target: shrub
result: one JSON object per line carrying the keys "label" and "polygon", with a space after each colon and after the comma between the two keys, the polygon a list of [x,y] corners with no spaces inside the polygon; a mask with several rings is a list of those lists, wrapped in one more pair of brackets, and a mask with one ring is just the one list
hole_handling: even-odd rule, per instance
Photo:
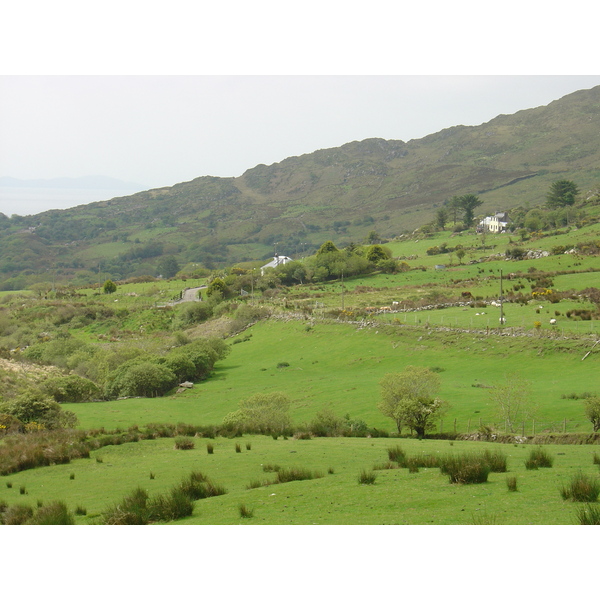
{"label": "shrub", "polygon": [[176,449],[185,450],[194,449],[194,443],[192,439],[188,437],[175,437],[174,448]]}
{"label": "shrub", "polygon": [[450,483],[467,484],[483,483],[487,482],[490,471],[490,466],[483,456],[464,454],[459,456],[449,455],[441,459],[440,468],[441,472],[448,475]]}
{"label": "shrub", "polygon": [[371,485],[375,483],[377,475],[372,471],[368,471],[363,469],[358,477],[358,483],[362,485]]}
{"label": "shrub", "polygon": [[596,479],[588,476],[581,472],[579,472],[572,477],[571,481],[568,485],[564,485],[559,489],[563,500],[571,500],[575,502],[596,502],[600,493],[600,482]]}
{"label": "shrub", "polygon": [[245,504],[240,504],[239,507],[240,518],[252,518],[254,514],[254,510],[252,509],[247,508]]}
{"label": "shrub", "polygon": [[517,480],[516,476],[510,476],[506,478],[506,482],[508,491],[515,492],[517,491]]}
{"label": "shrub", "polygon": [[75,521],[73,516],[67,508],[66,504],[63,502],[57,501],[59,502],[53,502],[38,509],[34,516],[29,520],[28,524],[39,525],[74,525]]}
{"label": "shrub", "polygon": [[576,515],[580,525],[600,525],[600,508],[590,504],[578,508]]}

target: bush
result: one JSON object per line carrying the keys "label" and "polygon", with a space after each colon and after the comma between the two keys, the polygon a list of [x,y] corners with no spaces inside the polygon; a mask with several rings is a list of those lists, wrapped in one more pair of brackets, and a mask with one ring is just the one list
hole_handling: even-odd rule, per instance
{"label": "bush", "polygon": [[152,397],[162,396],[174,387],[177,383],[177,377],[172,371],[163,365],[157,364],[143,358],[129,360],[116,369],[107,382],[105,389],[105,395],[109,398],[115,398],[121,396]]}
{"label": "bush", "polygon": [[440,468],[441,472],[448,475],[450,483],[465,484],[486,483],[491,469],[484,456],[471,455],[465,454],[456,456],[450,455],[442,458]]}
{"label": "bush", "polygon": [[93,400],[101,398],[102,393],[99,387],[94,383],[88,379],[73,374],[67,376],[50,378],[44,384],[44,389],[57,403],[70,402],[76,403],[81,402],[89,402]]}
{"label": "bush", "polygon": [[573,476],[569,484],[560,488],[560,492],[563,500],[571,500],[575,502],[596,502],[600,493],[600,483],[597,479],[589,477],[581,472]]}

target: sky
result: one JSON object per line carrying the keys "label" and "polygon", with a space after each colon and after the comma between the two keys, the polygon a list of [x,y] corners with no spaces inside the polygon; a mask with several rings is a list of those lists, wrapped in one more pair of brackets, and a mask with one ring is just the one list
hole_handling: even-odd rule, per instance
{"label": "sky", "polygon": [[[358,10],[359,4],[306,0],[301,11],[281,8],[281,3],[260,0],[254,4],[231,2],[220,8],[204,5],[190,13],[189,3],[174,0],[170,13],[159,11],[156,5],[106,1],[106,11],[88,13],[78,4],[60,0],[51,8],[36,1],[38,19],[28,19],[26,28],[5,28],[0,37],[0,175],[24,179],[102,175],[140,184],[141,189],[169,186],[204,175],[237,177],[249,168],[353,141],[376,137],[409,141],[455,125],[479,125],[499,115],[546,104],[572,92],[600,84],[592,58],[584,59],[588,37],[579,35],[577,45],[569,43],[571,13],[556,15],[508,0],[503,12],[495,12],[493,26],[477,3],[466,1],[451,4],[429,2],[400,10],[397,4],[373,0],[370,11]],[[18,23],[32,14],[30,2],[3,8],[6,17]],[[546,29],[557,24],[565,31],[558,46]],[[110,19],[110,9],[119,6],[119,19]],[[473,11],[471,18],[460,12],[461,5]],[[518,6],[520,19],[510,14]],[[526,29],[528,17],[536,24]]]}

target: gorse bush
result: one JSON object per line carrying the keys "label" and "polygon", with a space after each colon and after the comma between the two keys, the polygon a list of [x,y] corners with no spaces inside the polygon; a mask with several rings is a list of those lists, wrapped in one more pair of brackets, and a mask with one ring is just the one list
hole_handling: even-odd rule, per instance
{"label": "gorse bush", "polygon": [[572,477],[570,484],[564,485],[559,489],[563,500],[570,500],[576,502],[596,502],[600,494],[600,482],[597,478],[593,478],[581,472],[579,472]]}

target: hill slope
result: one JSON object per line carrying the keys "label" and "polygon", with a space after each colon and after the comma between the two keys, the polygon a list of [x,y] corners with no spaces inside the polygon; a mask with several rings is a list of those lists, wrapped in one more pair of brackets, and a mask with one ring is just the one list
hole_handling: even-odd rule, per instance
{"label": "hill slope", "polygon": [[5,289],[16,289],[50,270],[60,280],[83,270],[84,279],[154,274],[161,255],[174,255],[180,265],[191,263],[209,266],[270,256],[275,249],[290,256],[303,253],[330,239],[339,244],[364,238],[371,229],[388,238],[426,223],[443,202],[456,194],[475,193],[484,201],[481,212],[541,203],[551,182],[562,177],[575,180],[583,192],[600,182],[600,87],[576,92],[546,106],[497,117],[477,127],[456,126],[410,142],[376,139],[359,141],[297,157],[291,157],[269,166],[259,165],[234,178],[201,177],[188,182],[61,211],[50,211],[30,217],[0,217],[0,274]]}

